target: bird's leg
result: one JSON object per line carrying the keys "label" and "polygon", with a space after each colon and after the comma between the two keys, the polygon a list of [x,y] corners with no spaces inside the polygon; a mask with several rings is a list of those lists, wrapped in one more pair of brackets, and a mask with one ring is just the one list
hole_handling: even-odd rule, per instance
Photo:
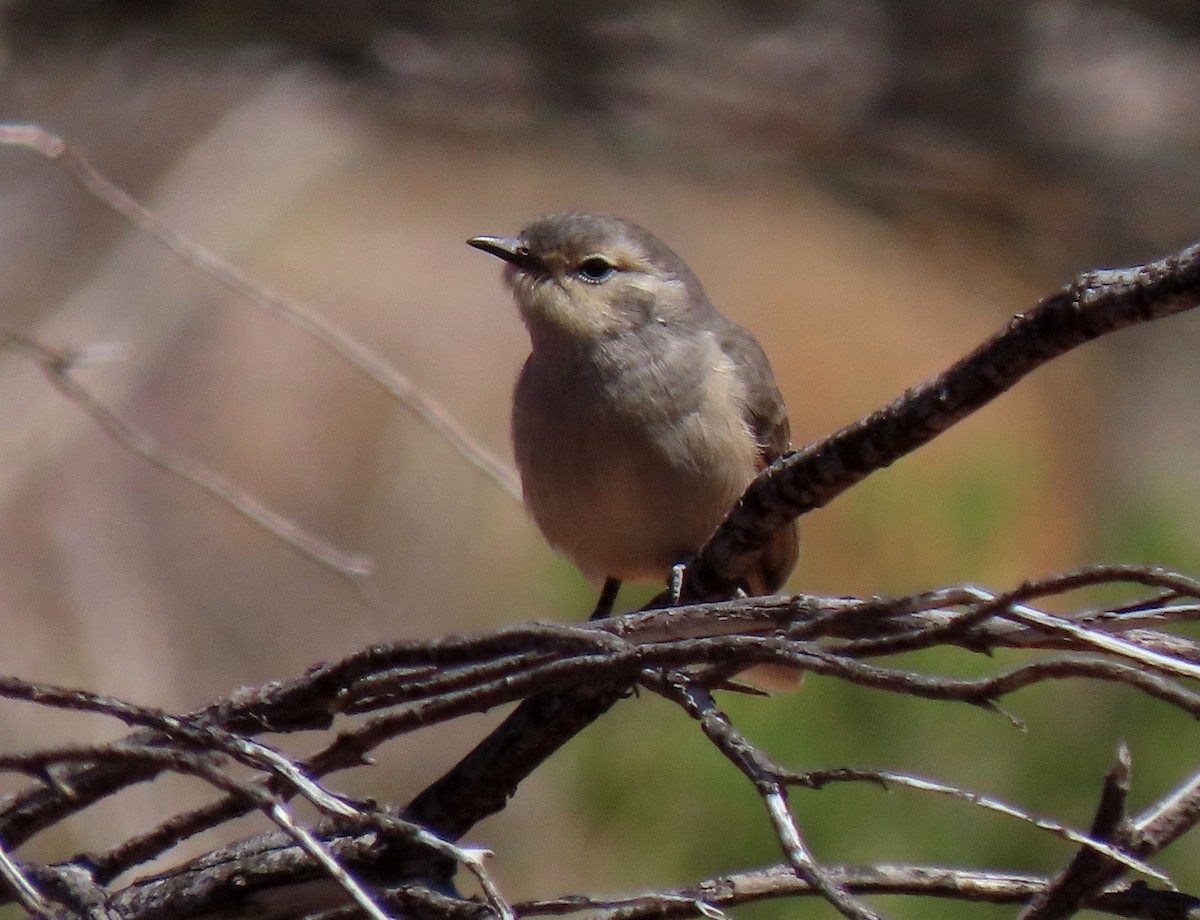
{"label": "bird's leg", "polygon": [[589,619],[594,620],[608,618],[611,614],[622,583],[619,578],[606,577],[594,610]]}

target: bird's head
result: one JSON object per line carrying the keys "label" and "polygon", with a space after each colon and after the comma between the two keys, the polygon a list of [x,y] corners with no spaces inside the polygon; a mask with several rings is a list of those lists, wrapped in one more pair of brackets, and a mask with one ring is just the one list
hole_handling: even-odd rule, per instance
{"label": "bird's head", "polygon": [[701,286],[682,259],[651,234],[631,222],[603,215],[569,213],[544,216],[527,225],[516,238],[482,236],[467,240],[470,245],[506,261],[505,279],[512,290],[523,319],[536,343],[540,336],[565,337],[583,341],[608,338],[653,322],[668,323],[684,318],[692,304],[706,302]]}

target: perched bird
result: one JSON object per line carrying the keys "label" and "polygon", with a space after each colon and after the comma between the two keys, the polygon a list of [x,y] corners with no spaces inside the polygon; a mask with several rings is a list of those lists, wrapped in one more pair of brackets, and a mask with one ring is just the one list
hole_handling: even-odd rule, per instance
{"label": "perched bird", "polygon": [[[758,472],[791,446],[787,413],[766,355],[751,334],[719,313],[686,263],[653,235],[629,221],[594,214],[568,213],[540,217],[513,238],[480,235],[467,243],[507,262],[504,273],[530,337],[531,351],[514,388],[512,438],[526,506],[546,539],[595,581],[606,580],[596,615],[608,615],[621,580],[662,580],[701,548]],[[749,594],[769,593],[779,589],[797,562],[797,530],[791,525],[779,531],[745,582]]]}

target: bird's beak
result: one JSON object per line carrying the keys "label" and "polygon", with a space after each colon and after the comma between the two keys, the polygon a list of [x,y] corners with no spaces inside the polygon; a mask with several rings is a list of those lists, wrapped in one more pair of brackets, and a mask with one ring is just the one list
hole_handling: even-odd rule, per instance
{"label": "bird's beak", "polygon": [[518,268],[523,269],[536,268],[538,264],[537,260],[533,257],[524,243],[516,239],[492,236],[480,236],[467,240],[468,245],[493,255]]}

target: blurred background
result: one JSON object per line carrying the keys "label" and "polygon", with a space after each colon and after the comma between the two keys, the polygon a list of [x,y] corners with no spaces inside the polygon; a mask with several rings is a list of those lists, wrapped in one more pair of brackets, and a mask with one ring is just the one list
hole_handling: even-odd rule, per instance
{"label": "blurred background", "polygon": [[[506,461],[509,391],[527,343],[494,261],[462,244],[472,234],[512,234],[540,212],[584,208],[634,218],[691,263],[719,308],[754,331],[772,357],[800,445],[841,427],[943,367],[1084,268],[1141,263],[1200,239],[1200,9],[1187,0],[850,0],[565,4],[532,1],[0,0],[0,120],[37,123],[69,140],[107,176],[264,284],[308,304],[391,361]],[[52,345],[118,344],[126,354],[77,375],[112,407],[326,538],[375,562],[369,588],[356,588],[209,498],[118,447],[17,354],[0,355],[0,673],[79,686],[178,711],[386,639],[479,631],[530,619],[576,620],[592,608],[593,589],[544,545],[516,502],[457,456],[406,409],[306,336],[169,255],[32,153],[0,148],[0,325]],[[1121,334],[1067,356],[929,446],[805,519],[794,590],[840,594],[903,593],[964,581],[1001,589],[1030,577],[1100,561],[1153,561],[1200,575],[1200,319],[1187,315]],[[525,784],[506,812],[470,835],[499,853],[494,867],[509,897],[633,892],[778,860],[772,833],[751,791],[678,712],[647,698],[623,703]],[[1135,809],[1161,796],[1195,767],[1192,723],[1127,691],[1073,682],[1009,699],[1024,732],[1000,717],[812,681],[795,698],[728,701],[739,723],[789,765],[900,768],[967,785],[1084,828],[1119,739],[1132,744]],[[1008,821],[900,791],[837,788],[793,797],[817,859],[852,862],[930,862],[1048,872],[1068,858],[1066,845]],[[332,787],[401,804],[450,765],[500,718],[495,713],[387,747],[377,768],[331,778]],[[182,780],[125,795],[34,841],[25,852],[46,860],[109,845],[208,793]],[[4,751],[114,737],[121,727],[4,703],[0,731]],[[896,917],[1001,917],[1013,911],[890,899],[876,905]],[[908,663],[968,675],[1019,661],[961,656],[927,656]],[[1182,885],[1200,886],[1186,842],[1160,860]],[[833,916],[822,904],[748,908],[744,916]],[[287,739],[301,753],[320,739]]]}

